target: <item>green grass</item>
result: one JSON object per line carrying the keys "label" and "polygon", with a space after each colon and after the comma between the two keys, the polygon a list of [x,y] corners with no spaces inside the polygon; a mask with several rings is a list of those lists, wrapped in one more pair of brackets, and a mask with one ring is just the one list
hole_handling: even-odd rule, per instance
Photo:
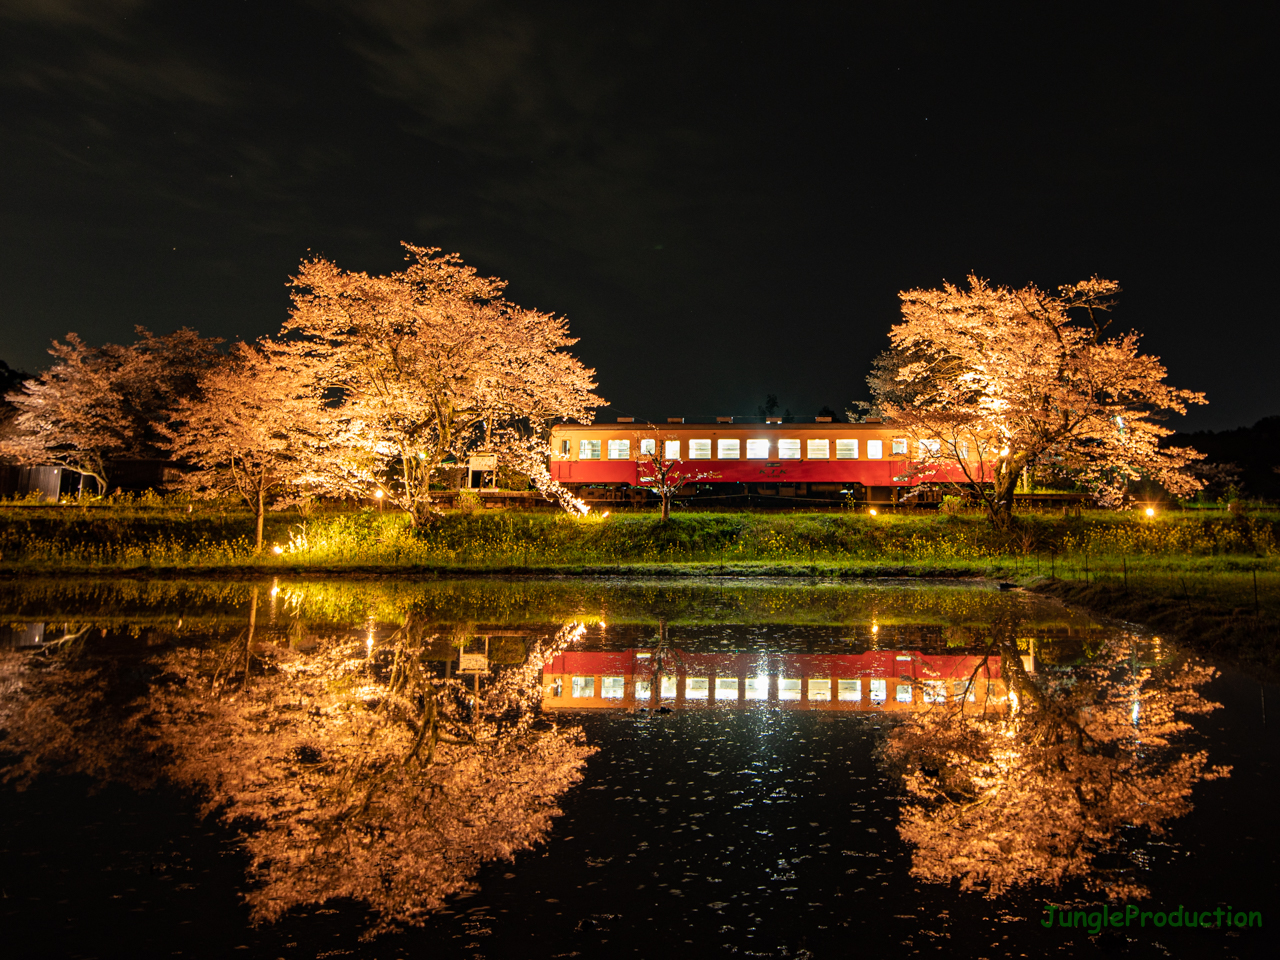
{"label": "green grass", "polygon": [[1277,554],[1277,515],[1165,515],[1154,520],[1098,511],[1079,518],[1024,517],[1013,534],[997,533],[981,517],[905,514],[871,517],[864,514],[686,513],[661,524],[652,513],[580,518],[542,512],[502,512],[448,515],[428,530],[414,530],[403,515],[366,510],[330,512],[305,520],[282,514],[269,514],[263,555],[252,554],[248,511],[233,506],[133,501],[106,507],[0,507],[0,568],[14,572],[40,570],[194,570],[222,572],[281,569],[478,571],[644,569],[796,573],[857,571],[1073,577],[1123,577],[1126,570],[1166,575],[1265,571],[1273,568]]}

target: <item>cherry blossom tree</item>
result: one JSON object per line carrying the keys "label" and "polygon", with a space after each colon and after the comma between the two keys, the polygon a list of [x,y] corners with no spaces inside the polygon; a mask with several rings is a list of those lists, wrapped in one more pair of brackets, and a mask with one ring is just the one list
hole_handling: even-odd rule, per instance
{"label": "cherry blossom tree", "polygon": [[1061,677],[1030,675],[1011,631],[994,637],[989,654],[998,656],[1010,690],[1009,711],[987,709],[980,692],[970,704],[958,698],[911,715],[891,733],[881,753],[889,768],[901,776],[906,792],[898,833],[912,848],[912,875],[927,882],[958,882],[961,888],[998,896],[1015,886],[1033,884],[1057,886],[1072,879],[1119,899],[1146,895],[1131,870],[1106,868],[1134,826],[1159,835],[1167,822],[1190,812],[1192,789],[1199,782],[1229,775],[1230,768],[1211,766],[1205,750],[1188,749],[1189,718],[1218,708],[1198,691],[1215,674],[1211,668],[1185,662],[1136,665],[1138,637],[1113,642],[1091,662]]}
{"label": "cherry blossom tree", "polygon": [[156,336],[137,326],[138,340],[131,345],[88,346],[73,332],[62,342],[54,340],[50,352],[57,361],[41,375],[25,382],[20,390],[6,397],[17,409],[11,433],[0,442],[0,455],[30,465],[54,465],[93,479],[101,493],[109,487],[111,461],[125,459],[162,459],[165,453],[160,426],[181,399],[196,395],[199,377],[217,361],[217,339],[202,338],[187,327],[165,336]]}
{"label": "cherry blossom tree", "polygon": [[[654,453],[641,453],[637,461],[638,483],[659,497],[661,508],[660,522],[669,520],[672,501],[686,485],[718,477],[718,473],[696,467],[679,458],[667,458],[663,439],[654,438]],[[662,455],[658,454],[659,445],[663,445]]]}
{"label": "cherry blossom tree", "polygon": [[[408,267],[385,277],[349,272],[320,257],[304,262],[293,282],[293,309],[275,349],[278,359],[306,372],[317,389],[332,399],[331,412],[359,441],[332,447],[318,463],[314,480],[344,493],[367,495],[375,488],[423,525],[433,516],[430,486],[434,475],[449,456],[460,460],[476,450],[491,451],[527,473],[531,449],[543,460],[549,457],[550,423],[561,418],[589,423],[598,400],[592,372],[566,351],[573,343],[564,318],[518,306],[503,298],[504,281],[480,276],[456,255],[406,244]],[[557,486],[545,469],[531,473],[544,492],[556,497]]]}
{"label": "cherry blossom tree", "polygon": [[301,477],[326,432],[324,410],[297,369],[276,361],[258,347],[237,343],[227,359],[201,376],[198,397],[180,399],[168,425],[160,426],[171,452],[192,469],[177,485],[199,497],[240,496],[255,514],[255,552],[261,551],[265,510],[271,495]]}
{"label": "cherry blossom tree", "polygon": [[1069,473],[1105,504],[1121,504],[1130,482],[1144,476],[1156,479],[1176,496],[1198,489],[1198,481],[1181,469],[1201,455],[1188,448],[1161,448],[1158,441],[1174,432],[1158,423],[1163,416],[1206,401],[1203,394],[1167,386],[1165,369],[1156,357],[1140,353],[1138,333],[1104,337],[1119,289],[1117,283],[1096,278],[1061,287],[1055,296],[1031,286],[1016,290],[994,285],[970,275],[967,290],[947,283],[940,289],[901,292],[903,321],[890,331],[897,371],[891,378],[881,363],[869,380],[879,410],[916,441],[918,473],[943,464],[959,468],[997,526],[1009,524],[1014,490],[1025,470],[1038,465]]}

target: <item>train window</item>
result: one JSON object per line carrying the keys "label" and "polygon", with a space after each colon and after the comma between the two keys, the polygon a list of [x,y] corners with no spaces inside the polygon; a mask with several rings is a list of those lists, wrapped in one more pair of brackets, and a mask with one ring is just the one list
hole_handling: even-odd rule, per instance
{"label": "train window", "polygon": [[581,440],[579,444],[579,459],[600,459],[601,445],[599,440]]}
{"label": "train window", "polygon": [[729,459],[739,459],[741,455],[741,443],[739,439],[719,439],[717,442],[717,458],[722,460]]}
{"label": "train window", "polygon": [[892,440],[892,455],[907,455],[907,440],[904,438],[896,438]]}
{"label": "train window", "polygon": [[836,459],[857,459],[859,455],[858,448],[859,443],[857,439],[836,440]]}
{"label": "train window", "polygon": [[896,700],[900,703],[911,703],[913,699],[913,692],[912,685],[908,683],[900,683],[896,685]]}
{"label": "train window", "polygon": [[689,439],[689,459],[711,459],[711,443],[710,439]]}
{"label": "train window", "polygon": [[642,438],[640,441],[640,455],[656,455],[656,440],[652,438]]}
{"label": "train window", "polygon": [[800,459],[801,455],[801,447],[799,439],[778,439],[778,453],[779,459]]}
{"label": "train window", "polygon": [[870,679],[870,701],[884,703],[887,698],[887,681],[884,679]]}
{"label": "train window", "polygon": [[675,699],[677,691],[677,678],[673,676],[665,675],[661,677],[660,690],[660,695],[662,699]]}
{"label": "train window", "polygon": [[602,678],[601,689],[602,697],[610,699],[619,699],[624,696],[625,684],[625,678],[621,676],[607,676]]}
{"label": "train window", "polygon": [[808,459],[829,459],[830,455],[830,441],[827,439],[808,439],[806,446],[806,455]]}
{"label": "train window", "polygon": [[563,457],[569,457],[571,454],[571,441],[567,439],[562,439],[560,445],[560,455]]}
{"label": "train window", "polygon": [[663,458],[669,460],[675,460],[680,458],[680,441],[676,440],[666,440],[664,443],[664,449]]}
{"label": "train window", "polygon": [[572,697],[579,698],[585,697],[587,698],[594,697],[594,676],[582,677],[576,676],[572,678]]}
{"label": "train window", "polygon": [[652,693],[652,686],[650,680],[637,680],[635,684],[635,700],[650,700]]}
{"label": "train window", "polygon": [[883,456],[883,441],[879,440],[868,440],[867,445],[867,457],[870,459],[881,459]]}
{"label": "train window", "polygon": [[923,698],[925,703],[944,703],[946,700],[946,682],[942,680],[930,680],[924,681],[923,688]]}
{"label": "train window", "polygon": [[921,440],[919,444],[920,450],[919,454],[922,459],[926,457],[938,457],[941,453],[941,441],[937,439]]}
{"label": "train window", "polygon": [[818,679],[810,678],[808,686],[808,701],[830,701],[831,697],[831,682],[829,678]]}
{"label": "train window", "polygon": [[837,685],[837,695],[839,700],[844,701],[861,701],[861,680],[853,679],[855,680],[838,680]]}
{"label": "train window", "polygon": [[954,445],[953,451],[959,460],[969,460],[968,445],[967,441],[961,441]]}
{"label": "train window", "polygon": [[608,440],[608,459],[630,459],[630,440],[622,439],[624,440]]}
{"label": "train window", "polygon": [[967,680],[954,681],[953,688],[953,696],[958,700],[964,700],[967,688],[968,694],[967,698],[970,703],[976,701],[976,683],[971,685]]}
{"label": "train window", "polygon": [[768,459],[770,443],[768,439],[747,439],[747,459]]}
{"label": "train window", "polygon": [[738,681],[736,677],[717,677],[715,687],[714,695],[716,700],[738,700]]}
{"label": "train window", "polygon": [[563,697],[563,677],[557,677],[554,681],[552,688],[552,696],[558,698]]}
{"label": "train window", "polygon": [[691,677],[686,678],[685,691],[685,699],[708,699],[709,693],[709,678],[700,678]]}
{"label": "train window", "polygon": [[801,682],[799,678],[780,678],[778,682],[778,692],[779,700],[790,701],[798,701],[800,698],[800,690]]}
{"label": "train window", "polygon": [[746,678],[746,689],[745,691],[747,700],[767,700],[769,687],[769,677],[766,675],[759,675]]}

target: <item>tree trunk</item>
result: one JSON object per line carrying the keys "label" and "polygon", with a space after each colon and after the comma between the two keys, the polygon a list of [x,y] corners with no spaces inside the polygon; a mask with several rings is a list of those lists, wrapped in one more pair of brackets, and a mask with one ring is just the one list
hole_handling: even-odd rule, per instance
{"label": "tree trunk", "polygon": [[265,510],[264,501],[264,492],[260,487],[257,493],[255,507],[255,542],[254,553],[257,554],[261,552],[263,541],[264,517]]}
{"label": "tree trunk", "polygon": [[1013,509],[1013,499],[1023,468],[1007,461],[994,473],[992,499],[987,503],[991,522],[997,529],[1006,530],[1012,525]]}
{"label": "tree trunk", "polygon": [[666,522],[669,518],[672,495],[670,491],[663,491],[661,498],[661,522]]}

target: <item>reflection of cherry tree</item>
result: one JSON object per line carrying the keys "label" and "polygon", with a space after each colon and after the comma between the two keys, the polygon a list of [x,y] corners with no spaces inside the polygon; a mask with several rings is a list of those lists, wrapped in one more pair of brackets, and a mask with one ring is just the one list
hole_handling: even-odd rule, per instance
{"label": "reflection of cherry tree", "polygon": [[[249,628],[218,645],[172,649],[149,660],[150,686],[125,719],[132,753],[149,758],[151,767],[202,796],[205,810],[240,828],[255,884],[247,899],[256,920],[271,921],[295,907],[344,897],[364,900],[380,918],[373,932],[419,922],[450,895],[471,888],[473,875],[485,861],[509,857],[543,839],[558,812],[557,798],[580,778],[582,763],[591,752],[576,729],[555,727],[538,716],[540,665],[568,640],[565,635],[534,643],[526,665],[502,669],[475,693],[462,679],[441,677],[427,656],[445,639],[410,615],[390,639],[375,642],[373,633],[266,643],[252,603]],[[148,765],[117,756],[122,729],[74,723],[85,712],[60,696],[84,691],[87,680],[71,685],[32,675],[30,654],[3,661],[16,676],[0,682],[26,684],[23,714],[3,717],[12,745],[39,759],[75,755],[75,769],[136,783],[134,768]],[[105,684],[96,673],[93,690]]]}
{"label": "reflection of cherry tree", "polygon": [[1123,828],[1140,827],[1158,835],[1167,821],[1189,812],[1192,787],[1199,781],[1229,775],[1229,768],[1208,766],[1207,752],[1186,750],[1180,739],[1191,729],[1183,717],[1208,713],[1219,707],[1198,693],[1215,671],[1203,666],[1140,668],[1128,645],[1116,644],[1061,680],[1037,678],[1026,671],[1012,634],[994,642],[1010,692],[1010,712],[994,713],[950,704],[908,717],[890,736],[883,753],[890,767],[902,776],[907,794],[898,832],[913,848],[912,875],[935,883],[958,880],[962,889],[980,889],[993,896],[1025,882],[1057,885],[1074,878],[1114,896],[1142,896],[1146,891],[1129,873],[1102,869],[1099,856],[1119,849]]}

